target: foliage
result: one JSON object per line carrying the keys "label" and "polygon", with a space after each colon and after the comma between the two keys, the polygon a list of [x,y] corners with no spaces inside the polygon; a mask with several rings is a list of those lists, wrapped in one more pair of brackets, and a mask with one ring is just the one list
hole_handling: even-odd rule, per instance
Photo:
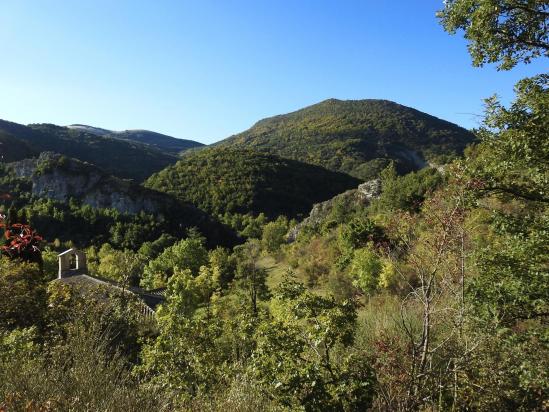
{"label": "foliage", "polygon": [[144,274],[141,284],[149,289],[165,286],[168,280],[177,268],[181,270],[189,269],[192,275],[197,275],[201,266],[206,265],[208,261],[208,253],[204,245],[204,239],[197,237],[191,237],[182,240],[167,248],[156,258],[150,261],[144,269]]}
{"label": "foliage", "polygon": [[175,237],[170,235],[166,233],[162,233],[156,240],[144,242],[140,247],[138,251],[139,254],[148,259],[154,259],[166,248],[173,245],[177,240]]}
{"label": "foliage", "polygon": [[242,213],[231,213],[225,212],[224,214],[218,216],[219,220],[230,227],[237,232],[239,236],[246,238],[252,238],[259,239],[262,235],[263,228],[268,222],[268,220],[264,213],[260,213],[256,216],[252,213],[240,214]]}
{"label": "foliage", "polygon": [[213,273],[204,268],[196,278],[189,269],[183,270],[176,269],[168,281],[167,298],[158,315],[160,334],[156,340],[143,349],[143,364],[139,371],[149,377],[151,387],[164,387],[170,393],[174,393],[182,402],[217,382],[222,371],[224,352],[217,350],[216,341],[221,333],[220,322],[210,316],[209,310],[203,311],[199,310],[208,305],[216,284]]}
{"label": "foliage", "polygon": [[549,133],[547,129],[549,122],[549,92],[548,87],[549,75],[541,75],[521,80],[515,87],[516,99],[508,109],[502,106],[496,98],[486,100],[486,118],[479,134],[483,142],[472,151],[467,165],[470,175],[478,178],[479,191],[485,194],[503,194],[508,199],[517,198],[530,201],[549,202],[549,195],[547,191],[549,186]]}
{"label": "foliage", "polygon": [[263,249],[270,253],[276,252],[285,242],[286,235],[288,231],[288,222],[286,218],[281,215],[276,221],[270,222],[264,226],[261,240]]}
{"label": "foliage", "polygon": [[230,283],[233,279],[235,275],[237,263],[237,258],[236,254],[232,254],[229,250],[219,247],[209,252],[208,260],[210,268],[215,268],[219,273],[219,281],[220,285],[224,290],[228,287]]}
{"label": "foliage", "polygon": [[469,292],[477,315],[489,322],[494,322],[501,327],[513,327],[522,321],[546,316],[549,309],[549,272],[547,266],[549,239],[549,215],[546,210],[542,215],[517,218],[501,215],[496,217],[496,232],[493,242],[479,250],[478,261],[480,275],[472,280],[469,286]]}
{"label": "foliage", "polygon": [[266,284],[267,273],[263,268],[259,267],[258,262],[261,250],[259,240],[247,240],[246,244],[235,247],[235,253],[237,257],[237,264],[235,276],[235,283],[239,289],[243,292],[250,307],[254,315],[257,316],[258,312],[259,301],[268,299],[270,294]]}
{"label": "foliage", "polygon": [[[254,364],[253,369],[264,390],[284,405],[290,407],[302,407],[305,411],[318,410],[360,410],[368,408],[372,401],[374,379],[372,371],[366,360],[344,353],[353,342],[356,317],[356,309],[352,301],[337,303],[332,299],[320,297],[306,291],[304,285],[288,279],[281,284],[275,295],[274,303],[277,309],[272,320],[262,323],[258,330],[257,349],[254,354]],[[336,361],[337,356],[343,356],[342,360]]]}
{"label": "foliage", "polygon": [[354,251],[354,255],[350,265],[349,272],[350,276],[354,279],[353,284],[360,290],[365,293],[370,293],[376,290],[380,282],[380,275],[383,268],[382,262],[376,253],[371,243],[365,247]]}
{"label": "foliage", "polygon": [[40,264],[42,261],[39,246],[43,239],[35,230],[28,225],[17,223],[9,223],[7,224],[4,216],[0,214],[0,230],[4,229],[5,244],[0,247],[0,255],[3,254],[13,259],[15,258]]}
{"label": "foliage", "polygon": [[532,0],[449,0],[438,14],[442,24],[449,33],[454,34],[459,30],[464,30],[464,36],[469,42],[468,48],[472,58],[474,66],[481,66],[487,63],[498,63],[498,69],[509,70],[520,62],[528,63],[533,59],[540,56],[549,56],[549,35],[547,30],[549,15],[548,4],[544,1]]}
{"label": "foliage", "polygon": [[339,226],[339,240],[340,249],[344,251],[361,248],[371,242],[377,244],[384,242],[385,238],[382,228],[376,225],[373,221],[366,217],[356,217],[347,223]]}
{"label": "foliage", "polygon": [[99,250],[100,263],[98,267],[98,272],[101,276],[115,280],[126,287],[131,286],[138,286],[140,277],[146,262],[144,257],[130,250],[126,249],[122,251],[112,249],[107,243]]}
{"label": "foliage", "polygon": [[144,410],[166,410],[157,396],[136,389],[137,382],[132,378],[123,357],[108,350],[108,338],[103,335],[97,335],[95,330],[77,326],[62,342],[50,342],[50,346],[44,346],[37,351],[33,346],[19,347],[18,351],[0,361],[0,409],[11,410],[45,411],[64,410],[139,411]]}
{"label": "foliage", "polygon": [[269,218],[275,218],[280,215],[295,217],[308,213],[314,203],[327,199],[345,190],[356,187],[360,181],[345,174],[328,171],[323,168],[247,149],[213,148],[187,155],[175,165],[152,176],[145,183],[147,187],[171,194],[179,199],[196,205],[207,212],[219,215],[238,213],[242,214],[251,213],[257,215],[262,212]]}
{"label": "foliage", "polygon": [[10,330],[16,327],[22,327],[43,326],[46,307],[46,281],[36,263],[25,262],[17,259],[11,260],[4,257],[0,257],[0,329],[4,328]]}
{"label": "foliage", "polygon": [[410,173],[403,176],[398,176],[393,164],[391,164],[381,172],[381,176],[382,192],[380,197],[373,200],[370,209],[372,213],[385,213],[400,210],[419,211],[422,203],[426,197],[443,184],[443,176],[435,168],[426,168],[419,171]]}
{"label": "foliage", "polygon": [[520,334],[505,332],[485,336],[485,340],[472,354],[467,362],[462,380],[463,386],[460,391],[461,405],[484,411],[501,410],[524,411],[541,411],[546,407],[547,399],[547,389],[549,385],[549,360],[547,348],[549,344],[546,332],[539,330],[534,333]]}

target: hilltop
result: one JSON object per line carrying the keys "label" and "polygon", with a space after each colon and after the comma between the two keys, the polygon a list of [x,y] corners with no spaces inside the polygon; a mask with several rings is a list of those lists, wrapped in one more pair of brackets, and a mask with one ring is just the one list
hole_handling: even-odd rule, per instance
{"label": "hilltop", "polygon": [[290,217],[298,217],[309,211],[314,203],[331,198],[335,195],[358,185],[361,181],[346,174],[330,171],[324,168],[248,149],[219,147],[206,149],[186,156],[175,164],[152,176],[145,182],[145,186],[171,194],[180,199],[191,203],[212,214],[219,215],[226,213],[257,214],[262,212],[271,217],[279,216],[283,214]]}
{"label": "hilltop", "polygon": [[308,163],[322,166],[334,171],[344,172],[365,180],[373,177],[392,160],[396,161],[397,169],[402,173],[419,169],[428,162],[441,163],[461,154],[466,146],[475,140],[472,133],[454,124],[419,111],[387,100],[344,100],[330,99],[291,113],[263,119],[247,130],[217,143],[220,146],[244,147],[264,151]]}

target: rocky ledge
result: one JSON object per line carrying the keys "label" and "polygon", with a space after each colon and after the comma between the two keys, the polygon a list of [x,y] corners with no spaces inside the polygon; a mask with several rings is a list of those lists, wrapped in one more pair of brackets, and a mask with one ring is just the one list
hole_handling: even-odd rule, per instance
{"label": "rocky ledge", "polygon": [[377,198],[381,193],[381,179],[373,179],[358,186],[357,189],[353,189],[340,194],[331,199],[320,203],[314,204],[309,216],[289,231],[287,237],[288,242],[294,242],[297,238],[300,232],[306,227],[315,228],[322,224],[333,208],[336,202],[343,199],[348,204],[359,204],[365,207],[369,204],[371,200]]}

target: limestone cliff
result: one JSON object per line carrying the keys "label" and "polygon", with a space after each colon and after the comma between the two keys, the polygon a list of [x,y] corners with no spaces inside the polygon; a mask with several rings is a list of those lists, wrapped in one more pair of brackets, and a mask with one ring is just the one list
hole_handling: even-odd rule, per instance
{"label": "limestone cliff", "polygon": [[118,178],[108,174],[93,165],[50,152],[44,152],[37,158],[10,163],[10,167],[18,177],[30,180],[32,184],[32,196],[43,197],[63,202],[67,202],[72,198],[96,208],[113,208],[123,213],[137,214],[141,211],[149,213],[159,213],[167,208],[175,205],[175,200],[171,197],[153,190],[144,188],[134,182]]}

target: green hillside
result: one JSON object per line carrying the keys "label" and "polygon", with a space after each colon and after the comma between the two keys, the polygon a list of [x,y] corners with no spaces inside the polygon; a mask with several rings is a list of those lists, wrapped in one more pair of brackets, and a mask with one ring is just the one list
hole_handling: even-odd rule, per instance
{"label": "green hillside", "polygon": [[308,213],[314,203],[327,199],[348,189],[356,187],[361,181],[345,174],[329,171],[323,168],[247,149],[209,148],[186,156],[174,165],[152,176],[145,182],[145,186],[172,194],[182,200],[192,203],[206,211],[219,215],[226,213],[257,214],[262,212],[271,217],[283,214],[292,218]]}
{"label": "green hillside", "polygon": [[267,151],[285,157],[325,167],[335,171],[345,172],[363,179],[369,178],[384,168],[391,159],[396,161],[400,173],[419,169],[428,161],[442,162],[461,153],[467,144],[474,140],[474,136],[466,130],[456,125],[419,111],[387,100],[343,100],[330,99],[288,114],[276,116],[259,121],[247,131],[230,137],[218,143],[218,145],[244,147]]}
{"label": "green hillside", "polygon": [[155,172],[178,160],[176,156],[166,153],[148,145],[106,136],[100,136],[80,130],[48,124],[36,124],[25,126],[15,123],[0,120],[0,134],[5,135],[20,142],[20,145],[12,144],[7,148],[4,155],[11,160],[18,160],[22,157],[17,153],[22,145],[30,146],[34,152],[52,151],[97,165],[106,171],[122,178],[131,178],[137,181],[142,181]]}

